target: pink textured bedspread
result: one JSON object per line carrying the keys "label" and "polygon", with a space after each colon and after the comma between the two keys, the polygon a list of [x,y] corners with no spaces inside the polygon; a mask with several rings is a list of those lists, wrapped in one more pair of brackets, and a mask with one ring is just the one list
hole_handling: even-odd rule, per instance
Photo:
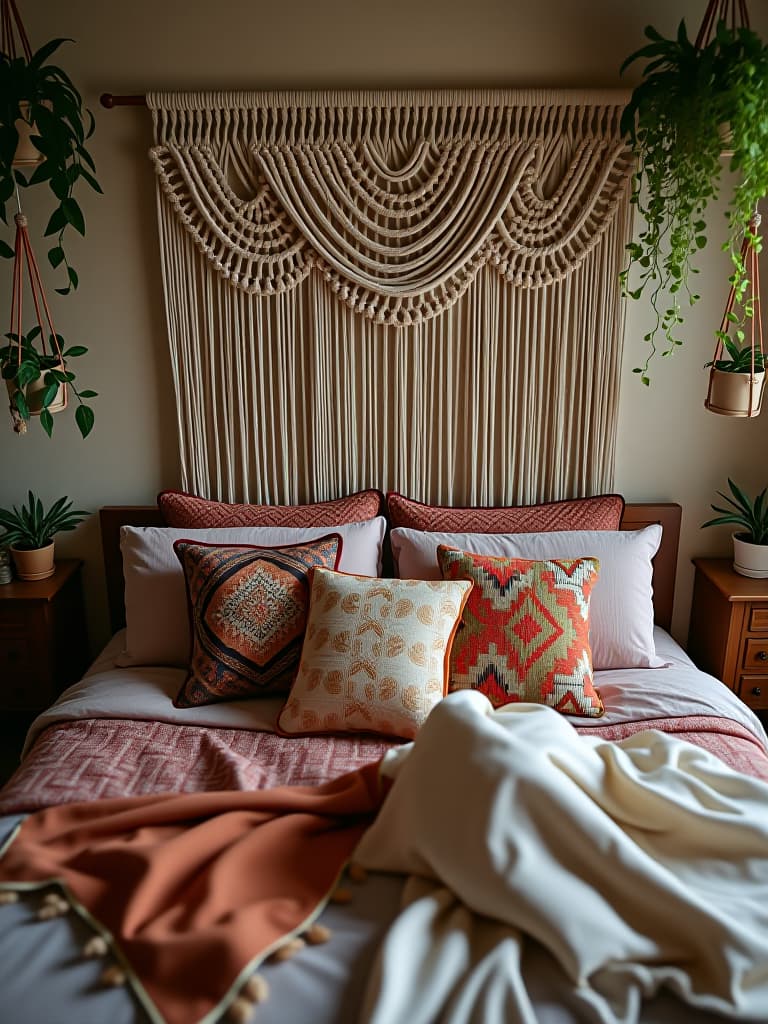
{"label": "pink textured bedspread", "polygon": [[184,793],[223,790],[257,790],[283,784],[306,785],[321,783],[380,759],[393,744],[371,737],[355,736],[281,737],[271,733],[130,720],[92,719],[59,723],[45,730],[10,781],[0,792],[0,814],[31,811],[63,803],[166,792]]}
{"label": "pink textured bedspread", "polygon": [[[0,792],[0,814],[26,812],[69,802],[166,792],[180,793],[220,790],[254,790],[281,784],[305,785],[324,782],[381,758],[392,743],[371,737],[349,736],[283,738],[270,733],[129,720],[95,719],[60,723],[45,730],[9,783]],[[768,754],[751,732],[732,720],[705,716],[688,716],[585,728],[582,733],[616,741],[643,729],[656,728],[703,747],[735,769],[768,781]]]}

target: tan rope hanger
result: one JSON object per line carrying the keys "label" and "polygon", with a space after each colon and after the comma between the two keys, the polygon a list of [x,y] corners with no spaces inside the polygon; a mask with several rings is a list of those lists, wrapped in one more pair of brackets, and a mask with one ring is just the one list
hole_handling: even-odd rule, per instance
{"label": "tan rope hanger", "polygon": [[[753,417],[759,415],[765,381],[763,366],[763,349],[758,252],[755,244],[761,219],[756,209],[741,244],[740,259],[746,270],[748,285],[748,296],[740,300],[741,309],[753,311],[750,317],[750,362],[749,373],[725,373],[718,369],[718,363],[726,356],[725,338],[735,325],[736,288],[731,285],[717,337],[717,341],[710,371],[705,407],[710,411],[723,415],[746,417]],[[695,43],[697,48],[704,48],[714,39],[717,27],[721,22],[734,32],[741,28],[751,28],[746,0],[709,0]],[[724,150],[723,156],[730,155]]]}
{"label": "tan rope hanger", "polygon": [[701,49],[713,38],[717,24],[722,21],[731,29],[735,30],[739,27],[750,28],[750,23],[746,0],[709,0],[695,43],[696,48]]}
{"label": "tan rope hanger", "polygon": [[28,37],[20,16],[15,0],[1,0],[0,7],[0,44],[2,51],[13,59],[17,58],[17,42],[27,61],[31,60],[32,52]]}
{"label": "tan rope hanger", "polygon": [[[46,384],[44,378],[47,371],[53,369],[64,372],[65,368],[62,352],[42,284],[39,268],[29,239],[27,217],[20,212],[15,215],[16,230],[14,256],[14,268],[10,318],[11,348],[16,348],[16,366],[21,367],[23,353],[23,288],[25,263],[30,292],[35,310],[37,326],[40,331],[43,367],[40,383],[32,382],[26,393],[25,403],[31,415],[40,415],[45,407],[51,413],[62,411],[68,405],[68,389],[65,382]],[[10,407],[15,432],[23,434],[26,430],[25,417],[20,413],[15,396],[16,387],[9,381]],[[52,400],[46,405],[44,396],[51,387]],[[49,331],[49,341],[46,342],[46,325]]]}
{"label": "tan rope hanger", "polygon": [[755,212],[742,243],[740,257],[746,269],[749,286],[747,298],[741,300],[742,306],[752,307],[753,314],[750,318],[750,373],[727,373],[726,380],[740,395],[746,394],[746,403],[735,403],[734,407],[719,405],[713,397],[713,388],[717,379],[718,363],[725,355],[724,337],[734,325],[733,312],[736,302],[735,287],[731,286],[717,338],[715,352],[710,370],[708,390],[704,405],[708,410],[723,415],[753,417],[759,415],[765,383],[765,373],[763,367],[764,356],[760,299],[760,285],[758,252],[753,242],[761,221],[760,213]]}

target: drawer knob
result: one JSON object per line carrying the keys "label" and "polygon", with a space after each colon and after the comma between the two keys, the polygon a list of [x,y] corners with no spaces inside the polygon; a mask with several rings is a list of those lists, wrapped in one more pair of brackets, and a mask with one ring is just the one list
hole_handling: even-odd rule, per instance
{"label": "drawer knob", "polygon": [[764,662],[768,660],[768,651],[764,650],[760,650],[756,656],[757,660]]}
{"label": "drawer knob", "polygon": [[754,686],[751,691],[752,695],[757,696],[761,696],[761,687],[759,686]]}

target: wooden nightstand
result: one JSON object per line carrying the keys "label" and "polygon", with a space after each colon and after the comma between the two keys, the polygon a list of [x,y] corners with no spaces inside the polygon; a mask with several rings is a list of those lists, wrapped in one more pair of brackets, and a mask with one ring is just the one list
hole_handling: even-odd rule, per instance
{"label": "wooden nightstand", "polygon": [[87,668],[89,657],[80,572],[82,564],[79,560],[57,560],[55,574],[45,580],[33,582],[17,581],[0,586],[0,719],[28,719],[51,704],[61,691],[78,679]]}
{"label": "wooden nightstand", "polygon": [[696,568],[687,653],[701,669],[719,678],[756,712],[768,712],[768,579],[753,579],[733,572],[731,558],[697,558],[693,560]]}

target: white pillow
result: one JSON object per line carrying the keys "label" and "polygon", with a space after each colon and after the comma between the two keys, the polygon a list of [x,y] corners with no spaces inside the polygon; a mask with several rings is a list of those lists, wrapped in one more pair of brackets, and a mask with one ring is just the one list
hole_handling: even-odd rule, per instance
{"label": "white pillow", "polygon": [[465,551],[503,557],[534,559],[597,557],[600,563],[599,577],[593,588],[590,609],[590,641],[595,669],[663,667],[666,663],[656,656],[653,632],[654,621],[651,560],[659,548],[662,532],[661,525],[652,525],[640,530],[616,531],[564,531],[518,534],[432,533],[397,527],[391,531],[391,543],[395,567],[400,578],[441,579],[436,553],[438,545],[445,544]]}
{"label": "white pillow", "polygon": [[148,665],[188,665],[190,650],[190,638],[185,583],[181,564],[173,549],[174,540],[191,537],[205,543],[251,544],[265,546],[297,544],[335,533],[342,537],[339,570],[357,575],[376,576],[380,574],[382,544],[387,522],[383,516],[370,520],[333,527],[235,527],[202,529],[122,526],[120,537],[125,582],[126,648],[116,661],[119,666]]}

